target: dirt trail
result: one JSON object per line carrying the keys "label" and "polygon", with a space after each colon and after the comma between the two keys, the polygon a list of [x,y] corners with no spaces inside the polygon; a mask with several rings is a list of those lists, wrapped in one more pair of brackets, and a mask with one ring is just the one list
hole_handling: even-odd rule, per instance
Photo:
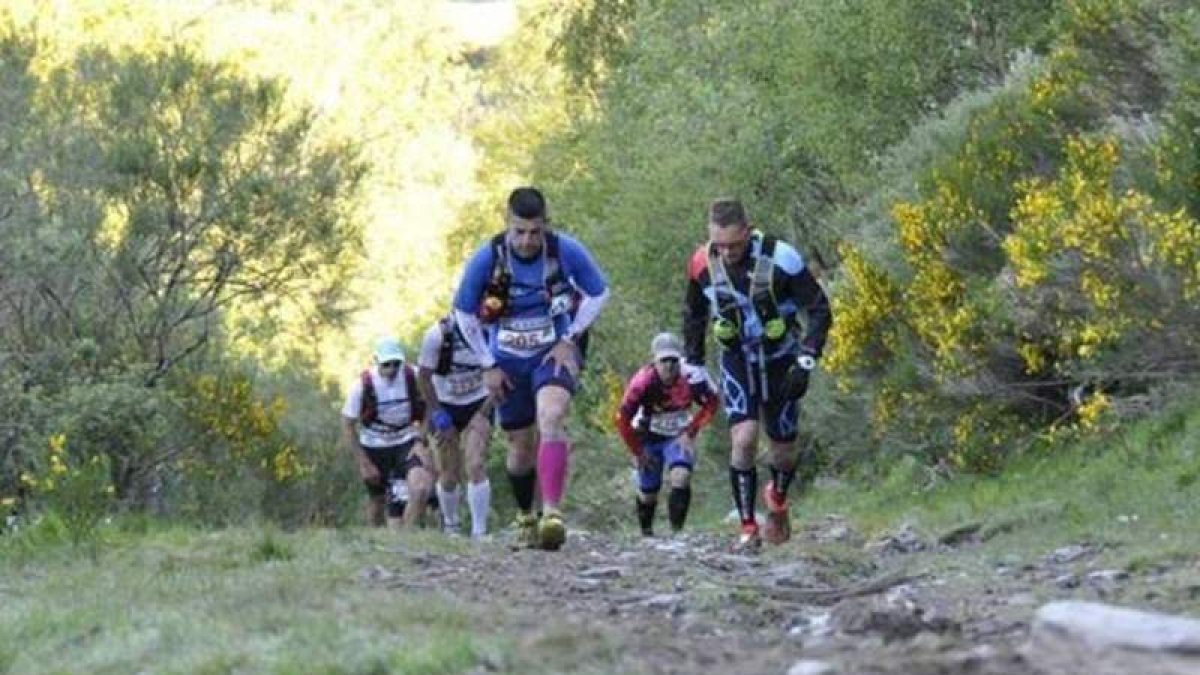
{"label": "dirt trail", "polygon": [[[451,595],[460,600],[497,608],[501,629],[519,634],[531,653],[562,653],[561,661],[545,664],[549,671],[647,673],[1021,673],[1040,672],[1023,651],[1032,614],[1044,599],[1086,592],[1101,598],[1122,594],[1128,576],[1109,569],[1075,575],[1097,551],[1086,544],[1050,552],[1039,560],[1022,564],[986,564],[952,546],[970,547],[969,533],[949,543],[929,542],[906,530],[880,541],[865,542],[841,522],[833,520],[797,533],[791,543],[753,556],[730,553],[731,535],[691,534],[673,538],[633,539],[574,532],[563,550],[555,553],[511,549],[503,539],[460,554],[413,554],[406,557],[420,572],[376,579],[389,587]],[[504,672],[515,666],[500,656],[483,662],[474,672]]]}

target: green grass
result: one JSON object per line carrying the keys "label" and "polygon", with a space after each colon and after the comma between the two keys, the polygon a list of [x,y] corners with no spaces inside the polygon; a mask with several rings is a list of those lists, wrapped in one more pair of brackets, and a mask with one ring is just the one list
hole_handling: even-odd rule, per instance
{"label": "green grass", "polygon": [[[380,567],[397,579],[423,573],[407,552],[460,552],[470,544],[431,533],[404,535],[365,529],[283,531],[269,527],[206,531],[130,519],[99,528],[100,540],[73,547],[59,522],[49,517],[19,532],[0,537],[0,673],[95,672],[457,673],[481,668],[506,672],[606,672],[622,662],[620,635],[592,631],[584,638],[575,627],[551,625],[534,629],[520,607],[463,606],[449,593],[419,593],[363,579],[364,570]],[[985,571],[999,560],[1031,561],[1062,545],[1087,542],[1102,546],[1100,563],[1142,574],[1165,566],[1200,570],[1200,407],[1188,403],[1120,432],[1053,452],[1029,453],[995,477],[955,476],[927,489],[915,489],[921,469],[902,464],[878,484],[845,483],[812,491],[797,503],[800,521],[838,512],[870,538],[908,523],[932,538],[966,523],[978,523],[986,540],[951,552],[923,554],[913,561],[920,567]],[[582,470],[595,494],[595,507],[611,509],[607,516],[593,515],[588,523],[618,522],[616,536],[627,537],[633,522],[628,471],[615,451]],[[729,501],[723,462],[712,447],[700,467],[691,529],[731,529],[721,521]],[[833,543],[799,551],[840,575],[863,576],[872,563],[860,548]],[[1200,605],[1189,576],[1158,589],[1162,605],[1188,610]],[[798,551],[787,546],[770,552],[771,559],[793,559]]]}
{"label": "green grass", "polygon": [[1126,429],[1053,451],[1032,452],[1010,464],[1000,476],[956,476],[927,489],[914,489],[914,466],[899,464],[888,478],[875,485],[849,483],[817,490],[804,499],[801,517],[817,517],[833,511],[846,516],[870,537],[909,523],[932,537],[966,523],[981,523],[986,549],[1032,554],[1054,546],[1086,541],[1105,546],[1110,563],[1145,566],[1160,557],[1164,559],[1197,558],[1200,554],[1200,406],[1193,400]]}
{"label": "green grass", "polygon": [[397,549],[448,550],[457,545],[440,537],[416,535],[397,539],[388,533],[358,530],[297,532],[233,530],[216,532],[167,530],[108,541],[95,562],[80,556],[69,545],[43,546],[40,554],[0,558],[4,566],[0,594],[0,672],[183,672],[452,673],[471,669],[484,654],[504,649],[504,640],[473,630],[470,609],[440,597],[419,596],[362,580],[361,571],[376,564],[399,576],[413,572]]}

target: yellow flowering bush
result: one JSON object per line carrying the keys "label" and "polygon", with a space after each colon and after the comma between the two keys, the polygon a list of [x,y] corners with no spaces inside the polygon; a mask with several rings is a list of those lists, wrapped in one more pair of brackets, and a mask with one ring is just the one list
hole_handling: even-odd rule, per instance
{"label": "yellow flowering bush", "polygon": [[[1124,0],[1069,0],[1057,42],[1032,74],[965,118],[957,148],[917,177],[918,197],[893,201],[888,210],[893,228],[891,275],[861,254],[880,247],[847,242],[840,247],[842,266],[833,299],[836,319],[825,361],[844,393],[857,389],[876,442],[966,470],[991,471],[1013,449],[1104,430],[1115,396],[1147,386],[1144,373],[1167,372],[1194,359],[1200,347],[1200,197],[1200,163],[1195,162],[1196,89],[1163,124],[1158,137],[1125,135],[1109,127],[1113,97],[1132,96],[1149,84],[1120,69],[1123,57],[1143,58],[1149,43],[1133,36],[1148,18],[1138,4]],[[1067,390],[1081,385],[1094,393],[1081,403],[1068,400]]]}
{"label": "yellow flowering bush", "polygon": [[59,519],[72,543],[77,545],[92,539],[96,528],[108,511],[114,499],[115,489],[111,479],[111,464],[107,455],[101,454],[73,457],[68,450],[68,438],[63,432],[49,436],[45,446],[44,465],[39,468],[22,472],[19,480],[29,500],[46,508]]}
{"label": "yellow flowering bush", "polygon": [[[842,262],[843,285],[832,300],[834,313],[837,318],[832,330],[830,345],[824,360],[826,367],[834,374],[840,376],[880,362],[889,357],[895,347],[896,336],[893,322],[901,297],[898,286],[881,269],[871,264],[859,250],[847,243],[839,247]],[[844,377],[839,377],[839,386],[844,388],[849,385]]]}
{"label": "yellow flowering bush", "polygon": [[[1069,370],[1078,362],[1093,362],[1137,335],[1156,332],[1155,315],[1186,313],[1200,290],[1200,225],[1181,211],[1162,214],[1149,196],[1131,189],[1119,192],[1114,179],[1120,162],[1120,149],[1115,139],[1072,137],[1066,142],[1066,163],[1055,180],[1035,179],[1022,182],[1012,214],[1013,228],[1004,245],[1021,301],[1044,310],[1027,330],[1054,336],[1051,358]],[[1037,348],[1023,347],[1027,373],[1045,371],[1046,354]]]}
{"label": "yellow flowering bush", "polygon": [[281,395],[265,400],[259,397],[248,377],[238,374],[202,374],[191,378],[182,386],[187,403],[188,416],[207,445],[198,454],[209,461],[187,461],[185,469],[204,473],[209,478],[228,478],[247,468],[256,469],[262,477],[280,483],[288,483],[308,475],[313,468],[302,461],[295,446],[284,439],[279,426],[288,407]]}

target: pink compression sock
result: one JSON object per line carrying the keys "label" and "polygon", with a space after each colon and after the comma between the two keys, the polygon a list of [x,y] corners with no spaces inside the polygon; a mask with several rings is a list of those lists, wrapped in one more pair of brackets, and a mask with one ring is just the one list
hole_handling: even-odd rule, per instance
{"label": "pink compression sock", "polygon": [[538,466],[537,471],[542,498],[546,502],[555,505],[560,504],[564,491],[568,473],[569,455],[569,444],[565,441],[543,441],[539,444],[538,455]]}

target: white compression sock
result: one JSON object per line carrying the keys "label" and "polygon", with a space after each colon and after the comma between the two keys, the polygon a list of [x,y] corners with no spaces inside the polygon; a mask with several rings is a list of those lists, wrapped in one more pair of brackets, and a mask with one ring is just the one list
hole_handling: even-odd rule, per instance
{"label": "white compression sock", "polygon": [[446,491],[440,483],[437,486],[437,493],[440,507],[443,517],[444,527],[448,530],[457,531],[459,527],[459,492],[457,486],[452,490]]}
{"label": "white compression sock", "polygon": [[472,537],[480,537],[486,534],[491,495],[490,482],[486,479],[479,483],[469,483],[467,487],[467,499],[471,513],[472,523]]}

